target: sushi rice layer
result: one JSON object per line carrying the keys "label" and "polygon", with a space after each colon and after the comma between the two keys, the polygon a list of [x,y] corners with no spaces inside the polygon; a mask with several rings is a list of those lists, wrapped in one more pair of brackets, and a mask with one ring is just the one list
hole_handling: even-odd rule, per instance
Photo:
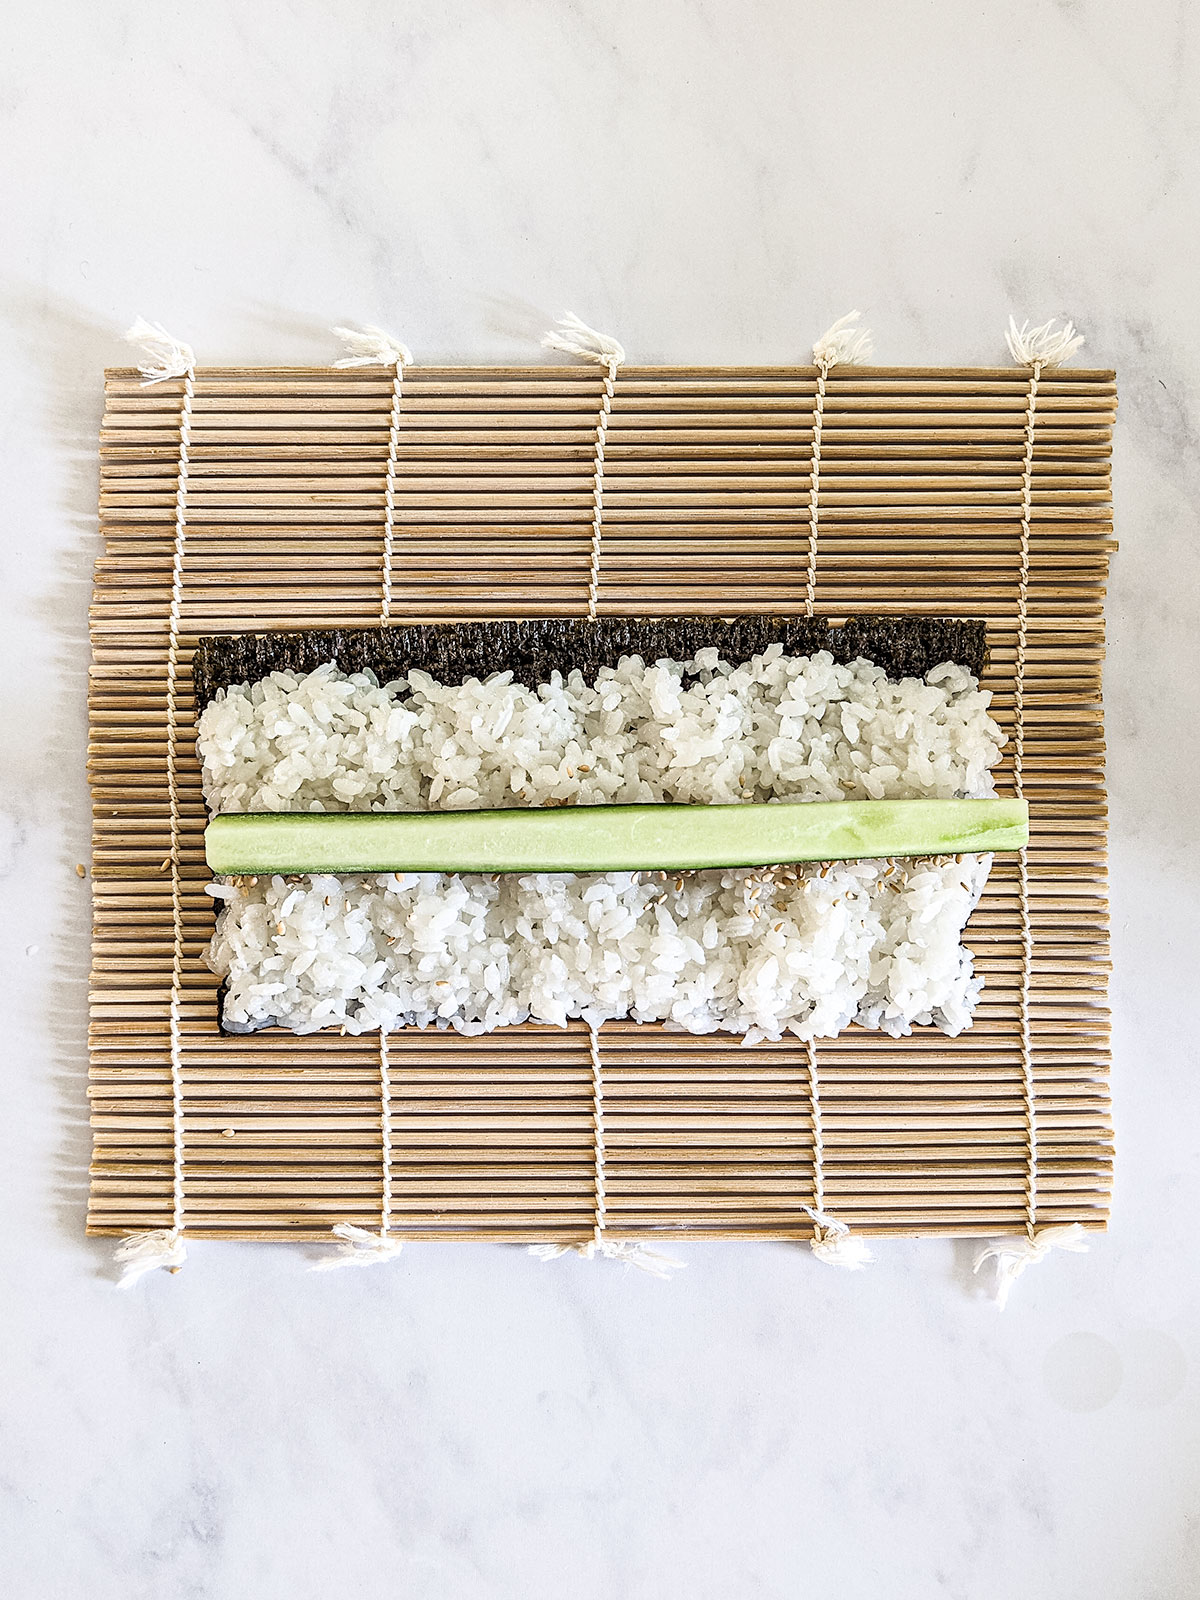
{"label": "sushi rice layer", "polygon": [[[727,1029],[753,1039],[832,1036],[853,1020],[897,1035],[929,1022],[952,1034],[969,1025],[980,987],[960,935],[987,877],[989,856],[677,874],[400,875],[240,879],[212,886],[223,907],[209,962],[226,981],[225,1026],[242,1031],[277,1024],[301,1033],[334,1025],[355,1033],[416,1023],[477,1033],[530,1019],[563,1025],[569,1018],[659,1020],[698,1033]],[[219,694],[201,714],[197,746],[211,811],[445,810],[517,805],[988,797],[1003,738],[972,675],[951,663],[898,683],[864,660],[843,667],[826,654],[789,658],[776,646],[734,669],[707,650],[688,663],[624,661],[587,682],[576,672],[530,691],[504,675],[445,686],[418,672],[387,686],[325,666],[302,677],[287,672]]]}

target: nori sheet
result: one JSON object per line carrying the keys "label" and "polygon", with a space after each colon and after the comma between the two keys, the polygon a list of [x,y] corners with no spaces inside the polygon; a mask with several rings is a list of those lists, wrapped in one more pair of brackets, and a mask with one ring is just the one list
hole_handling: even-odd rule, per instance
{"label": "nori sheet", "polygon": [[442,624],[414,624],[385,628],[201,636],[192,662],[197,716],[221,689],[255,682],[280,669],[304,674],[331,660],[347,675],[370,669],[384,683],[418,668],[442,683],[457,683],[511,668],[515,680],[533,688],[553,673],[579,669],[587,678],[603,666],[615,666],[622,655],[688,660],[703,648],[715,646],[725,660],[738,664],[779,641],[788,653],[807,655],[824,648],[843,664],[861,656],[874,662],[892,678],[923,677],[929,669],[949,659],[980,677],[987,657],[986,627],[982,621],[919,617],[857,616],[836,627],[821,617],[766,615],[724,619],[708,616],[628,618],[504,620]]}
{"label": "nori sheet", "polygon": [[[553,669],[565,674],[576,667],[587,676],[627,655],[687,660],[702,648],[716,646],[724,659],[739,663],[778,641],[793,655],[825,649],[843,663],[862,657],[873,661],[892,678],[923,677],[929,669],[949,659],[980,677],[987,659],[986,627],[982,621],[916,617],[855,617],[836,627],[823,617],[770,616],[714,617],[503,620],[477,623],[404,625],[383,629],[325,630],[201,636],[192,662],[197,716],[221,689],[254,682],[279,669],[303,673],[332,660],[347,674],[370,669],[384,683],[417,668],[446,684],[511,668],[516,680],[532,687],[547,680]],[[218,1026],[223,1035],[262,1031],[268,1024],[246,1030],[228,1028],[224,1019],[226,984],[222,981],[216,995]]]}

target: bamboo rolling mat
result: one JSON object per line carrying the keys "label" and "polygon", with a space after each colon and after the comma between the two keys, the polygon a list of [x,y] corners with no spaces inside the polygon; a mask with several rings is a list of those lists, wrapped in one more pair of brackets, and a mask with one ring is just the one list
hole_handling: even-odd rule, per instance
{"label": "bamboo rolling mat", "polygon": [[[1029,457],[1029,370],[840,369],[828,375],[820,447],[817,609],[824,614],[904,613],[986,618],[994,716],[1013,729],[1024,492],[1030,490],[1023,778],[1032,818],[1027,890],[1038,1222],[1105,1225],[1111,1188],[1104,753],[1100,690],[1110,518],[1110,440],[1117,396],[1112,372],[1051,370],[1041,374]],[[192,747],[189,656],[200,633],[377,624],[393,381],[390,370],[203,368],[196,374],[179,604],[178,781],[183,942],[179,1021],[188,1236],[268,1240],[326,1238],[334,1222],[377,1225],[381,1191],[378,1036],[222,1036],[204,950],[214,921],[201,845],[205,816]],[[1018,864],[1000,858],[966,935],[986,984],[973,1029],[952,1040],[927,1027],[900,1041],[855,1028],[819,1045],[820,1099],[815,1107],[802,1043],[756,1044],[620,1023],[603,1027],[607,1219],[614,1236],[810,1238],[815,1112],[820,1116],[825,1206],[862,1234],[987,1235],[1024,1228],[1031,1145],[1021,1046],[1023,943]],[[90,772],[94,809],[94,924],[90,1043],[94,1141],[89,1232],[118,1233],[170,1224],[174,1127],[169,1034],[173,949],[166,711],[182,383],[107,374],[90,701]],[[600,610],[630,615],[804,610],[817,374],[813,368],[622,368],[607,433]],[[587,598],[599,373],[593,366],[408,369],[395,449],[391,622],[581,614]],[[527,1026],[478,1038],[408,1030],[391,1038],[392,1231],[400,1237],[574,1242],[591,1235],[595,1197],[588,1030]],[[1011,742],[999,790],[1013,783]]]}

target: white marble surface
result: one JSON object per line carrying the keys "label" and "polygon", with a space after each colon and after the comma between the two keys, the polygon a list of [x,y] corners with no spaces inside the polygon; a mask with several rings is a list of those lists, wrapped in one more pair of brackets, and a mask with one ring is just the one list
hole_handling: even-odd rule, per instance
{"label": "white marble surface", "polygon": [[[360,4],[40,2],[11,10],[0,92],[0,422],[5,695],[0,730],[4,990],[0,1581],[14,1600],[352,1596],[511,1600],[837,1596],[839,1600],[1179,1600],[1200,1590],[1196,1039],[1176,1018],[1196,990],[1200,323],[1194,291],[1198,192],[1197,19],[1184,0],[859,4],[745,0],[494,0]],[[791,1247],[693,1247],[676,1282],[486,1248],[413,1248],[390,1270],[310,1277],[289,1249],[197,1246],[184,1273],[113,1293],[106,1244],[83,1238],[87,915],[84,685],[101,371],[133,313],[160,318],[212,360],[327,361],[337,319],[385,321],[427,358],[528,358],[533,336],[566,305],[621,336],[638,359],[793,360],[849,305],[866,311],[885,362],[1000,360],[1006,315],[1072,314],[1121,381],[1110,703],[1120,1200],[1110,1237],[1027,1275],[1003,1318],[973,1290],[965,1248],[939,1243],[889,1246],[872,1272],[845,1277]]]}

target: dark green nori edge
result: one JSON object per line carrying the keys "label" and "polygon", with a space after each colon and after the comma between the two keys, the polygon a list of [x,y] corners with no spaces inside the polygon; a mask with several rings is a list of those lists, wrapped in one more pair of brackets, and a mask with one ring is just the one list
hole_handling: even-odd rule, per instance
{"label": "dark green nori edge", "polygon": [[615,666],[623,655],[637,655],[648,661],[661,659],[688,660],[701,649],[715,646],[725,660],[739,664],[778,641],[789,654],[808,655],[825,648],[842,664],[862,656],[880,666],[890,678],[923,677],[934,666],[952,660],[980,677],[987,657],[986,628],[982,621],[913,617],[855,617],[836,627],[821,617],[767,615],[722,619],[714,617],[501,620],[469,623],[404,625],[389,628],[201,636],[192,662],[197,714],[223,689],[257,681],[280,669],[304,674],[331,660],[347,675],[370,669],[384,683],[418,668],[442,683],[457,683],[511,669],[515,680],[532,687],[576,668],[589,678],[602,666]]}

